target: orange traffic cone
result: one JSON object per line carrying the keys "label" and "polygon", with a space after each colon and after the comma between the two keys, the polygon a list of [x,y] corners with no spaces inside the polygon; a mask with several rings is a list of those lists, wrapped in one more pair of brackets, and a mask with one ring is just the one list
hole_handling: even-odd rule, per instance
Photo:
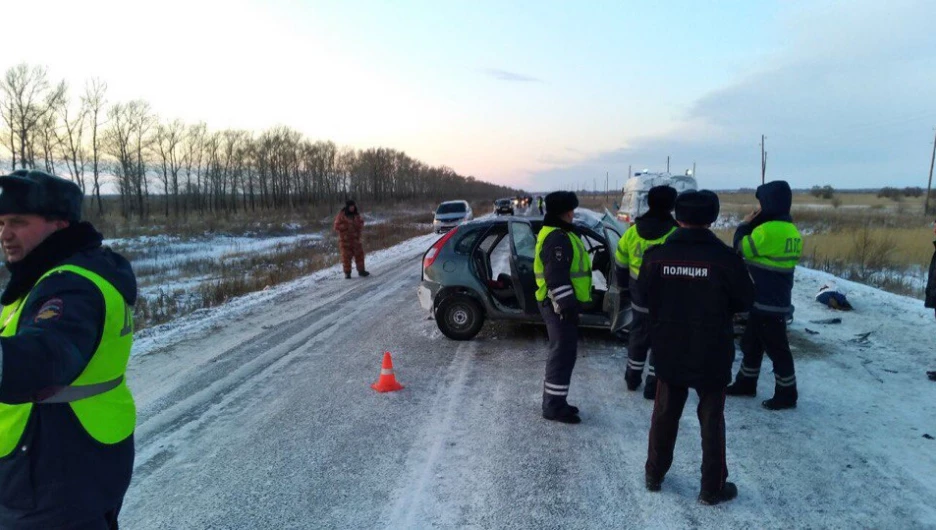
{"label": "orange traffic cone", "polygon": [[370,386],[375,390],[382,393],[396,391],[405,388],[397,382],[394,375],[391,356],[390,352],[385,352],[382,363],[382,367],[379,380],[374,384]]}

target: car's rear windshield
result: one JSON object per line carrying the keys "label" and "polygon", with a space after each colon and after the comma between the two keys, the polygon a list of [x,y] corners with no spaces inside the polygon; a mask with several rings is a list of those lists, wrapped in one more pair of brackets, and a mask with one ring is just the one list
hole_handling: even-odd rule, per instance
{"label": "car's rear windshield", "polygon": [[441,214],[456,213],[466,212],[466,207],[464,203],[442,203],[438,208],[436,212],[437,214]]}
{"label": "car's rear windshield", "polygon": [[496,204],[501,205],[509,205],[511,201],[508,199],[500,199],[496,201]]}

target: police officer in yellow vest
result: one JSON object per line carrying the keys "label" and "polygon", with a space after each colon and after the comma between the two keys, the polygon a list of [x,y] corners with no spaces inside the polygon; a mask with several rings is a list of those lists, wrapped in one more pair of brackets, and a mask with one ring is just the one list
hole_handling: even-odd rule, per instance
{"label": "police officer in yellow vest", "polygon": [[[648,353],[650,346],[650,332],[647,301],[642,300],[636,285],[645,252],[653,247],[664,243],[677,228],[677,224],[671,213],[675,206],[677,192],[672,186],[655,186],[648,191],[648,211],[636,219],[635,224],[628,229],[619,241],[615,256],[617,283],[622,293],[629,293],[633,312],[633,320],[629,331],[628,360],[625,376],[625,380],[628,390],[633,391],[639,387],[644,366],[648,359]],[[654,368],[652,351],[644,393],[646,399],[655,399],[656,389],[656,378]]]}
{"label": "police officer in yellow vest", "polygon": [[761,404],[770,411],[796,407],[798,395],[793,359],[787,336],[786,319],[792,312],[791,294],[794,281],[794,272],[802,251],[802,238],[791,218],[792,190],[786,181],[773,181],[758,187],[755,195],[761,206],[749,214],[735,232],[734,247],[740,252],[755,283],[755,299],[740,345],[743,355],[742,363],[734,383],[727,388],[727,395],[755,396],[764,352],[772,360],[775,379],[774,396]]}
{"label": "police officer in yellow vest", "polygon": [[0,529],[116,529],[118,513],[131,478],[134,456],[135,406],[125,380],[133,333],[132,308],[137,296],[136,280],[128,261],[102,246],[102,237],[91,224],[81,221],[82,192],[75,183],[41,172],[21,170],[0,178],[0,240],[10,278],[0,298],[0,461]]}
{"label": "police officer in yellow vest", "polygon": [[535,280],[537,285],[536,298],[548,332],[549,350],[545,374],[542,408],[543,417],[549,420],[572,424],[581,423],[578,409],[567,402],[571,376],[577,356],[578,326],[582,304],[591,302],[591,262],[586,250],[572,223],[574,210],[578,205],[578,199],[573,192],[558,191],[548,194],[545,198],[546,213],[536,243],[534,263]]}

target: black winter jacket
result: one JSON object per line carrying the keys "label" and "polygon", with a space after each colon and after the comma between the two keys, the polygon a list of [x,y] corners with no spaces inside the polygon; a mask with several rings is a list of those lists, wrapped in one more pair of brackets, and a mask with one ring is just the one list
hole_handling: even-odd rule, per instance
{"label": "black winter jacket", "polygon": [[[925,307],[936,309],[936,251],[934,251],[934,255],[931,259],[929,270],[928,279],[925,294]],[[936,247],[936,241],[934,241],[934,247]]]}
{"label": "black winter jacket", "polygon": [[[71,273],[56,274],[35,285],[41,275],[58,265],[71,264],[91,270],[111,282],[130,306],[135,303],[137,295],[136,280],[129,263],[121,256],[101,247],[101,236],[90,224],[81,223],[54,233],[19,262],[7,265],[12,277],[0,300],[6,306],[28,293],[15,336],[0,338],[0,402],[19,403],[33,401],[45,388],[68,385],[84,370],[97,348],[103,328],[104,299],[97,287],[87,279]],[[102,445],[86,433],[68,404],[35,404],[19,446],[11,454],[0,459],[0,528],[47,529],[73,525],[87,519],[102,520],[104,512],[119,506],[130,482],[134,457],[134,436],[113,445]]]}
{"label": "black winter jacket", "polygon": [[742,258],[707,229],[690,229],[680,228],[662,245],[651,248],[645,255],[636,286],[647,304],[651,326],[651,346],[655,360],[656,376],[670,384],[705,389],[720,389],[730,384],[734,348],[732,318],[735,313],[747,311],[754,301],[754,286]]}

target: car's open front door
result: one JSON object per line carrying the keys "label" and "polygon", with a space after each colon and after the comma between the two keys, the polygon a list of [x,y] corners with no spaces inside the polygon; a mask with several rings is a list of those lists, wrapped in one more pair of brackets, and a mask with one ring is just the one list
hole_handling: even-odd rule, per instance
{"label": "car's open front door", "polygon": [[[611,325],[610,329],[613,334],[622,331],[628,331],[633,317],[630,301],[627,296],[623,296],[618,285],[617,268],[612,257],[612,263],[609,275],[609,280],[608,291],[606,297],[608,301],[606,305],[606,310],[611,321]],[[606,226],[602,228],[612,256],[615,255],[620,238],[620,235],[614,230]]]}
{"label": "car's open front door", "polygon": [[539,310],[535,298],[536,287],[533,268],[535,254],[536,236],[529,221],[522,219],[511,219],[508,223],[510,246],[510,267],[516,295],[520,305],[526,314],[537,314]]}

